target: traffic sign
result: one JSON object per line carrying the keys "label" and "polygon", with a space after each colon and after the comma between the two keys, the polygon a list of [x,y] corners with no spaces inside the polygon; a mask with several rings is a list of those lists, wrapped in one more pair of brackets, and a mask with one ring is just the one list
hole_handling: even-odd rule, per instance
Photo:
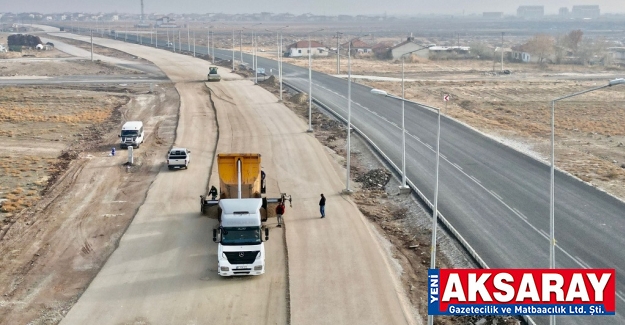
{"label": "traffic sign", "polygon": [[445,96],[444,94],[443,100],[446,102],[450,100],[450,96],[451,95],[447,94]]}

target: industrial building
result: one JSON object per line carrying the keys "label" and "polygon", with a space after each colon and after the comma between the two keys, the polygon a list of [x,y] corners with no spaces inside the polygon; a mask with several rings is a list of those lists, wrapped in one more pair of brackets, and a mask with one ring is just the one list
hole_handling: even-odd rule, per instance
{"label": "industrial building", "polygon": [[519,6],[517,10],[517,16],[523,18],[540,18],[544,16],[544,6]]}

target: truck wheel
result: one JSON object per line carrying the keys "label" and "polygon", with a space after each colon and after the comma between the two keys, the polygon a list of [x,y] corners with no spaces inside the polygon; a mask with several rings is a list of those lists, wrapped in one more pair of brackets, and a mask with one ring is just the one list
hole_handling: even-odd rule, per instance
{"label": "truck wheel", "polygon": [[170,170],[173,170],[173,167],[172,166],[168,166],[169,171]]}
{"label": "truck wheel", "polygon": [[217,218],[220,223],[221,221],[221,217],[222,211],[221,207],[218,207],[217,212]]}
{"label": "truck wheel", "polygon": [[136,149],[139,149],[140,148],[140,144],[139,142],[136,146]]}

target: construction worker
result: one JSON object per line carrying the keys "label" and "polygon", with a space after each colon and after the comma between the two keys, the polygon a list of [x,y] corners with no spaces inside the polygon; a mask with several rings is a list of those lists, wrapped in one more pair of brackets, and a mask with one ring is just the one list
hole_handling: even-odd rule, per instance
{"label": "construction worker", "polygon": [[213,186],[215,185],[211,186],[211,188],[209,192],[209,195],[211,195],[213,201],[216,200],[217,196],[218,196],[218,192],[215,186]]}
{"label": "construction worker", "polygon": [[275,210],[278,222],[277,228],[278,227],[282,227],[282,223],[283,215],[285,212],[285,208],[284,201],[282,200],[280,200],[278,205]]}

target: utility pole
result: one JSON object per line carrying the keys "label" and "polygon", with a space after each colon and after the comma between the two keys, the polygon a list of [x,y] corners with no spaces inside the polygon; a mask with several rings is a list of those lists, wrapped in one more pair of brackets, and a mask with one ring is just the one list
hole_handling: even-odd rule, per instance
{"label": "utility pole", "polygon": [[239,30],[240,34],[240,59],[242,65],[244,63],[243,59],[242,48],[242,30],[243,29]]}
{"label": "utility pole", "polygon": [[191,49],[190,48],[190,26],[191,25],[187,24],[188,34],[187,36],[188,48],[189,53]]}
{"label": "utility pole", "polygon": [[501,49],[501,69],[502,73],[504,69],[503,63],[504,57],[504,49],[503,45],[504,37],[504,32],[502,32]]}
{"label": "utility pole", "polygon": [[91,29],[91,60],[93,63],[93,32]]}
{"label": "utility pole", "polygon": [[179,36],[178,34],[179,38],[179,51],[182,52],[181,41],[181,32],[179,28]]}
{"label": "utility pole", "polygon": [[195,32],[194,30],[193,37],[194,35],[193,44],[193,57],[195,57],[196,44],[195,43]]}
{"label": "utility pole", "polygon": [[340,35],[343,34],[337,31],[337,37],[336,35],[337,41],[337,74],[340,74]]}

